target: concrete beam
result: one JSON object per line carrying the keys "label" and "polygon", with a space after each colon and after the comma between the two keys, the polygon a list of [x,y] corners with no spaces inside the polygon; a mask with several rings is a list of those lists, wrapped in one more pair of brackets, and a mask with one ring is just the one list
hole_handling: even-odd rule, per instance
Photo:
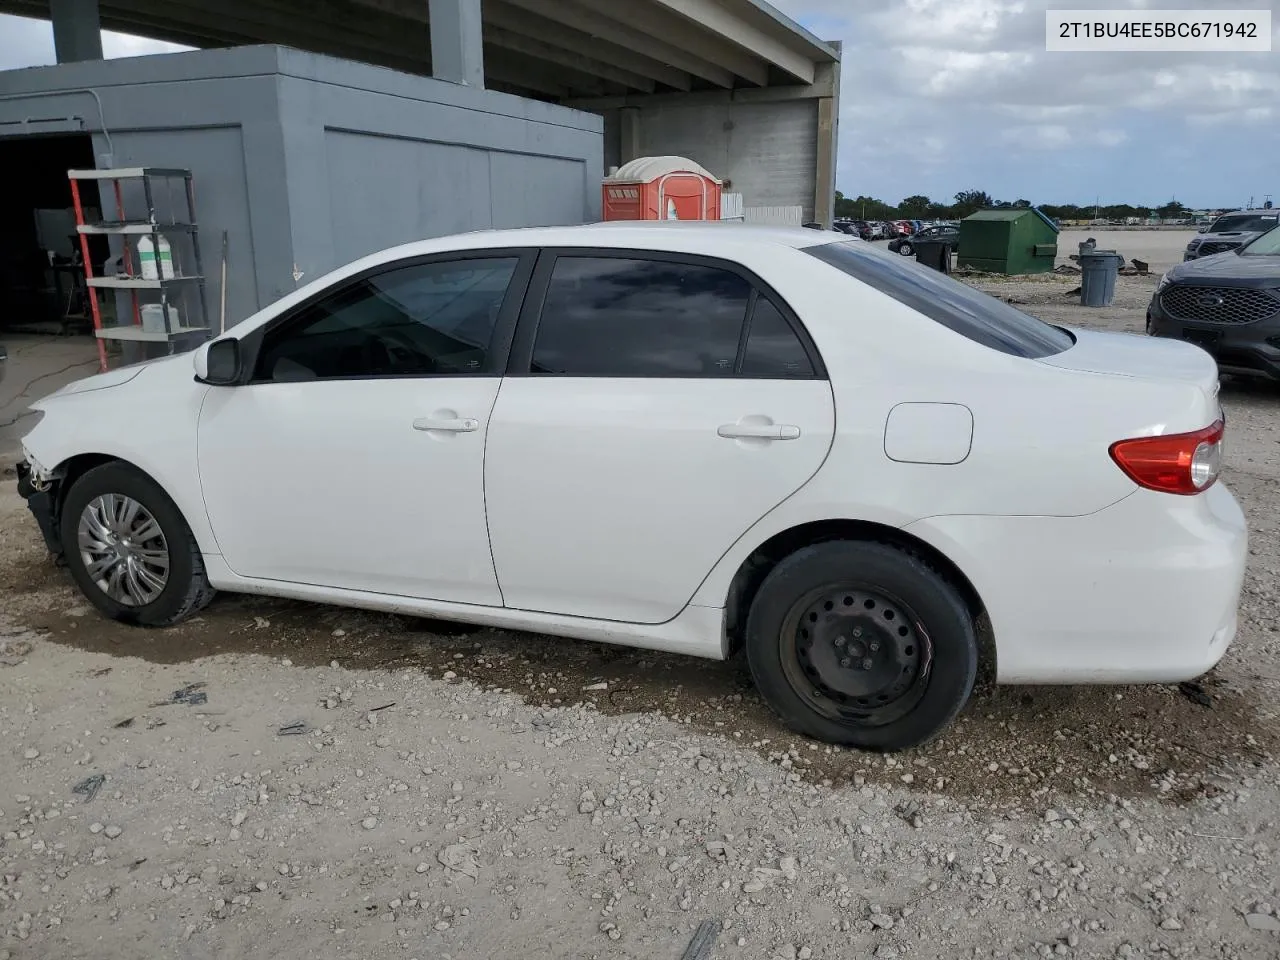
{"label": "concrete beam", "polygon": [[735,15],[717,0],[649,0],[660,8],[684,18],[687,22],[720,35],[750,54],[761,58],[802,83],[809,84],[814,81],[815,67],[813,60],[793,50],[774,35],[757,27]]}
{"label": "concrete beam", "polygon": [[680,90],[689,90],[692,86],[690,74],[627,48],[581,31],[547,20],[523,10],[492,0],[485,0],[484,11],[487,39],[492,38],[494,27],[560,48],[567,52],[577,54],[587,51],[592,58]]}
{"label": "concrete beam", "polygon": [[811,85],[793,85],[756,88],[740,88],[733,90],[712,90],[683,93],[658,93],[647,95],[634,94],[602,98],[575,98],[567,101],[562,105],[589,111],[596,111],[635,107],[639,108],[664,103],[695,104],[732,103],[764,103],[803,99],[821,99],[836,96],[838,74],[826,68],[819,70],[815,83]]}
{"label": "concrete beam", "polygon": [[484,65],[481,8],[481,0],[429,0],[432,72],[435,78],[450,82],[484,88]]}
{"label": "concrete beam", "polygon": [[49,0],[49,13],[53,28],[56,60],[60,63],[81,61],[102,60],[101,21],[98,0]]}
{"label": "concrete beam", "polygon": [[[386,17],[352,18],[360,22],[332,23],[326,18],[302,20],[270,2],[228,5],[221,10],[211,11],[191,0],[171,0],[165,12],[158,17],[149,15],[146,0],[115,0],[110,8],[113,22],[128,19],[138,24],[125,32],[159,33],[167,26],[186,26],[224,43],[262,42],[261,37],[276,36],[280,43],[319,53],[391,66],[424,75],[430,70],[426,26],[418,28],[418,36]],[[147,25],[154,20],[157,29],[146,30]]]}
{"label": "concrete beam", "polygon": [[593,58],[581,55],[517,33],[494,26],[487,26],[484,33],[486,43],[540,60],[572,69],[580,73],[600,78],[630,89],[645,92],[652,92],[656,85],[653,79]]}
{"label": "concrete beam", "polygon": [[[733,87],[735,74],[762,87],[767,82],[768,68],[766,63],[745,53],[737,46],[703,31],[691,32],[681,18],[654,7],[627,7],[624,14],[609,7],[606,0],[602,10],[588,6],[590,0],[503,0],[498,9],[515,7],[551,23],[625,49],[633,53],[726,88]],[[370,8],[410,20],[425,20],[422,0],[351,0],[355,5]],[[539,39],[563,47],[566,43],[546,37],[548,26],[544,25]],[[685,43],[692,33],[700,49],[692,53]],[[522,27],[508,22],[502,26],[523,33]],[[715,62],[705,55],[704,47],[717,55]],[[589,45],[574,52],[589,54],[593,47]],[[685,89],[682,82],[670,84],[678,89]],[[679,37],[680,41],[666,41],[663,37]],[[486,18],[490,17],[488,0],[485,7]],[[642,74],[644,70],[626,67]],[[609,14],[619,14],[618,20]]]}
{"label": "concrete beam", "polygon": [[732,72],[643,30],[632,27],[569,0],[508,0],[508,2],[543,18],[586,33],[592,36],[627,48],[720,86],[728,88],[734,85],[734,77]]}
{"label": "concrete beam", "polygon": [[[696,21],[690,20],[668,9],[657,0],[622,4],[615,0],[581,0],[584,6],[621,24],[637,28],[652,36],[678,38],[680,46],[694,55],[721,67],[757,86],[767,86],[769,76],[767,63],[748,49],[719,35],[716,31]],[[555,0],[537,0],[544,4]]]}

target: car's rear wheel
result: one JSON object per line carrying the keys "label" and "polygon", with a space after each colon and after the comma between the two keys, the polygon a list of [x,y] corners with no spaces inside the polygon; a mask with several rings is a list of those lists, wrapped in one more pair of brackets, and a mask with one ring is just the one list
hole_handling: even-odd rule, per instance
{"label": "car's rear wheel", "polygon": [[792,730],[823,741],[867,749],[900,750],[926,742],[947,727],[969,699],[977,672],[978,645],[972,616],[954,586],[917,556],[887,544],[838,540],[804,548],[781,561],[765,579],[753,601],[747,620],[746,655],[755,683],[768,703]]}
{"label": "car's rear wheel", "polygon": [[111,619],[146,626],[165,626],[177,623],[203,608],[215,594],[206,577],[202,556],[190,530],[176,505],[154,481],[128,464],[113,462],[94,468],[75,481],[64,498],[61,517],[61,537],[69,570],[85,597]]}
{"label": "car's rear wheel", "polygon": [[904,241],[899,247],[897,251],[900,255],[907,256],[911,256],[915,253],[911,243]]}

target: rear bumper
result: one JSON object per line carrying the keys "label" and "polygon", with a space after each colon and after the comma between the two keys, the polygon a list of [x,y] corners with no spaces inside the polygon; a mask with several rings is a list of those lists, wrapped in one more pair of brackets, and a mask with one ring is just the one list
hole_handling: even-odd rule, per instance
{"label": "rear bumper", "polygon": [[997,650],[997,679],[1003,683],[1164,683],[1191,679],[1208,671],[1222,658],[1236,634],[1238,605],[1247,557],[1247,530],[1243,513],[1229,490],[1219,482],[1203,495],[1183,497],[1140,490],[1100,512],[1084,517],[938,517],[907,527],[949,555],[971,579],[991,618]]}
{"label": "rear bumper", "polygon": [[1153,336],[1183,340],[1196,344],[1213,356],[1221,372],[1247,376],[1267,377],[1280,380],[1280,322],[1274,318],[1245,324],[1218,324],[1176,319],[1164,312],[1157,294],[1147,308],[1147,333]]}

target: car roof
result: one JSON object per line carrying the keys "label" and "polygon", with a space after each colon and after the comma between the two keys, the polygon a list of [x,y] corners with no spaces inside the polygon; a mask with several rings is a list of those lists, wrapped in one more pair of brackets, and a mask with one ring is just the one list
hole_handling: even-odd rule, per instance
{"label": "car roof", "polygon": [[588,247],[635,248],[654,251],[717,255],[732,249],[779,247],[798,249],[834,242],[853,242],[853,238],[844,233],[809,228],[756,225],[732,221],[611,221],[580,225],[479,230],[406,243],[373,253],[348,266],[370,267],[383,262],[450,251],[531,247]]}

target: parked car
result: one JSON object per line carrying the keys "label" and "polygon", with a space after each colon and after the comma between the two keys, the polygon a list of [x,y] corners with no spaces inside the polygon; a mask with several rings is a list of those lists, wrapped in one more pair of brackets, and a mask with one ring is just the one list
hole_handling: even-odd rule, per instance
{"label": "parked car", "polygon": [[868,221],[854,219],[849,222],[857,236],[864,240],[873,240],[871,227]]}
{"label": "parked car", "polygon": [[791,728],[814,738],[866,748],[897,749],[923,742],[947,727],[968,700],[979,663],[978,618],[991,623],[997,680],[1009,683],[1173,682],[1201,675],[1222,657],[1233,637],[1247,550],[1243,513],[1218,476],[1223,422],[1212,358],[1189,344],[1049,325],[979,291],[835,232],[719,224],[611,224],[476,232],[389,248],[319,277],[195,350],[81,379],[35,403],[44,416],[25,437],[19,488],[82,593],[105,617],[152,627],[192,617],[220,589],[436,617],[721,659],[741,649],[762,696]]}
{"label": "parked car", "polygon": [[948,226],[933,226],[923,228],[914,235],[900,237],[890,241],[888,245],[888,249],[903,256],[915,256],[916,243],[922,240],[943,240],[954,244],[958,243],[959,228]]}
{"label": "parked car", "polygon": [[1233,251],[1205,257],[1175,266],[1162,277],[1147,310],[1147,331],[1150,335],[1190,341],[1212,354],[1222,372],[1280,380],[1280,226]]}
{"label": "parked car", "polygon": [[1262,234],[1276,227],[1280,221],[1280,211],[1238,211],[1220,216],[1187,244],[1184,254],[1184,262],[1198,258],[1237,249]]}

